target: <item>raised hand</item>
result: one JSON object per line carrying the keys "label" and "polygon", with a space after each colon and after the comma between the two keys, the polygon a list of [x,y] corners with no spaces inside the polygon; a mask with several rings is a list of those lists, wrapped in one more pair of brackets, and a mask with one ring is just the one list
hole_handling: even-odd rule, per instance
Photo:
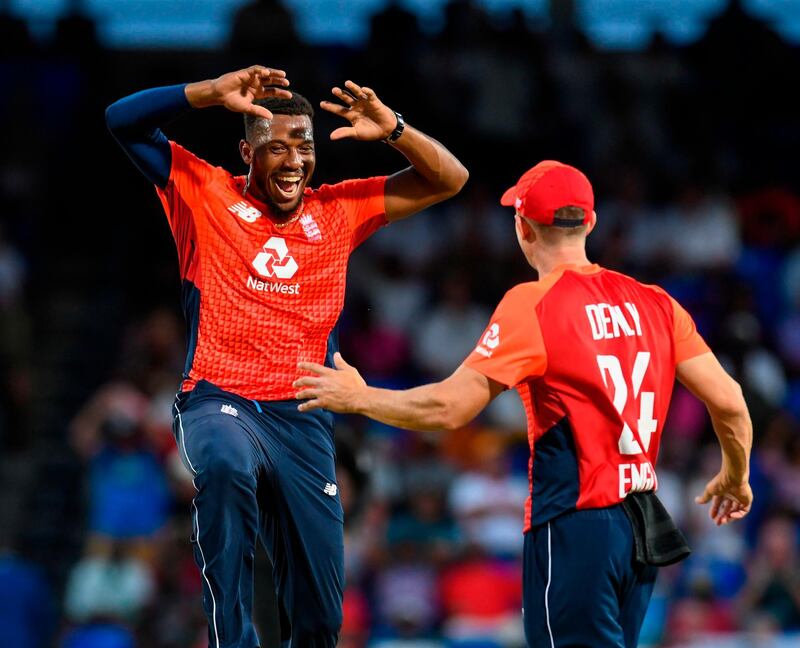
{"label": "raised hand", "polygon": [[302,362],[297,365],[299,370],[309,372],[314,375],[300,378],[292,383],[295,388],[304,388],[296,394],[296,398],[306,401],[298,406],[298,410],[305,411],[322,408],[341,413],[350,413],[355,412],[360,395],[367,386],[364,380],[356,369],[350,365],[342,358],[341,354],[337,352],[334,356],[335,369],[314,363]]}
{"label": "raised hand", "polygon": [[351,138],[363,141],[373,141],[385,139],[392,133],[397,124],[396,114],[392,110],[382,103],[373,90],[367,87],[362,87],[349,80],[345,82],[346,91],[336,86],[332,90],[333,95],[343,103],[341,104],[329,101],[323,101],[319,104],[323,109],[346,119],[350,122],[351,126],[337,128],[330,135],[330,140],[338,140],[346,138]]}
{"label": "raised hand", "polygon": [[732,483],[727,475],[722,471],[706,484],[703,494],[695,498],[696,504],[704,504],[711,502],[709,513],[710,518],[719,526],[745,517],[750,510],[753,498],[753,493],[748,483]]}
{"label": "raised hand", "polygon": [[254,65],[247,68],[224,74],[212,80],[188,84],[185,91],[189,103],[196,108],[201,108],[216,105],[221,105],[234,112],[249,114],[271,120],[274,115],[267,109],[252,103],[256,100],[269,97],[290,98],[292,93],[285,89],[289,84],[285,71]]}

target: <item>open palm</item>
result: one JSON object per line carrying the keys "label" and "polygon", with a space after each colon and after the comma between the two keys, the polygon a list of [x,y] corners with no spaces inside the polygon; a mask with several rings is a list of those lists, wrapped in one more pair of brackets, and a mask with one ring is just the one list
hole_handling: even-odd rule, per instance
{"label": "open palm", "polygon": [[338,140],[346,138],[351,138],[363,141],[371,141],[382,140],[389,136],[396,127],[397,121],[394,111],[381,102],[373,90],[367,87],[362,87],[349,80],[345,82],[346,91],[336,86],[332,90],[333,95],[345,105],[329,101],[323,101],[319,104],[323,109],[346,119],[350,122],[350,126],[337,128],[330,135],[330,140]]}
{"label": "open palm", "polygon": [[232,111],[272,119],[273,115],[268,109],[252,103],[256,100],[268,97],[291,98],[291,93],[282,86],[289,86],[285,71],[255,65],[248,68],[225,74],[219,77],[211,83],[217,99],[217,103],[224,106]]}

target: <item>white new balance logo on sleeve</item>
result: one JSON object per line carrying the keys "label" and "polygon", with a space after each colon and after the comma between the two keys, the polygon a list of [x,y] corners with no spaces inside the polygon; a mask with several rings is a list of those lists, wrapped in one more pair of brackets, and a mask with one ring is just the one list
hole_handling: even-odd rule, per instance
{"label": "white new balance logo on sleeve", "polygon": [[330,496],[336,496],[338,489],[337,484],[327,483],[323,490],[324,493]]}

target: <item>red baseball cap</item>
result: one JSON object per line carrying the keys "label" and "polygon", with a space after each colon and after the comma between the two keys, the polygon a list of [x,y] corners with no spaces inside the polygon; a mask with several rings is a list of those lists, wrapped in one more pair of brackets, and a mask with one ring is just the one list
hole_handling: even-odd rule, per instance
{"label": "red baseball cap", "polygon": [[[586,176],[576,168],[556,161],[546,160],[537,164],[522,175],[516,184],[505,192],[501,199],[501,205],[515,207],[522,215],[545,225],[578,226],[589,222],[594,208],[594,199],[592,187]],[[585,216],[583,221],[554,219],[555,210],[569,206],[583,208]]]}

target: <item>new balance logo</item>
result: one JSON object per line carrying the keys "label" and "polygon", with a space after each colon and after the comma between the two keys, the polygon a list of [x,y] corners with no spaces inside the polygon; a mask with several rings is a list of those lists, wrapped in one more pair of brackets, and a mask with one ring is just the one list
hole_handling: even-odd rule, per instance
{"label": "new balance logo", "polygon": [[243,201],[240,201],[228,207],[228,210],[233,214],[239,217],[246,222],[251,223],[255,222],[262,214],[259,210]]}
{"label": "new balance logo", "polygon": [[238,417],[238,410],[230,404],[223,404],[221,407],[220,412],[226,414],[236,417]]}
{"label": "new balance logo", "polygon": [[257,272],[261,275],[270,278],[275,277],[279,279],[289,279],[294,276],[298,269],[298,265],[294,258],[289,254],[288,248],[284,239],[279,237],[271,237],[264,245],[262,251],[255,258],[252,263]]}
{"label": "new balance logo", "polygon": [[338,489],[337,484],[327,483],[323,490],[324,493],[333,497],[337,495]]}

